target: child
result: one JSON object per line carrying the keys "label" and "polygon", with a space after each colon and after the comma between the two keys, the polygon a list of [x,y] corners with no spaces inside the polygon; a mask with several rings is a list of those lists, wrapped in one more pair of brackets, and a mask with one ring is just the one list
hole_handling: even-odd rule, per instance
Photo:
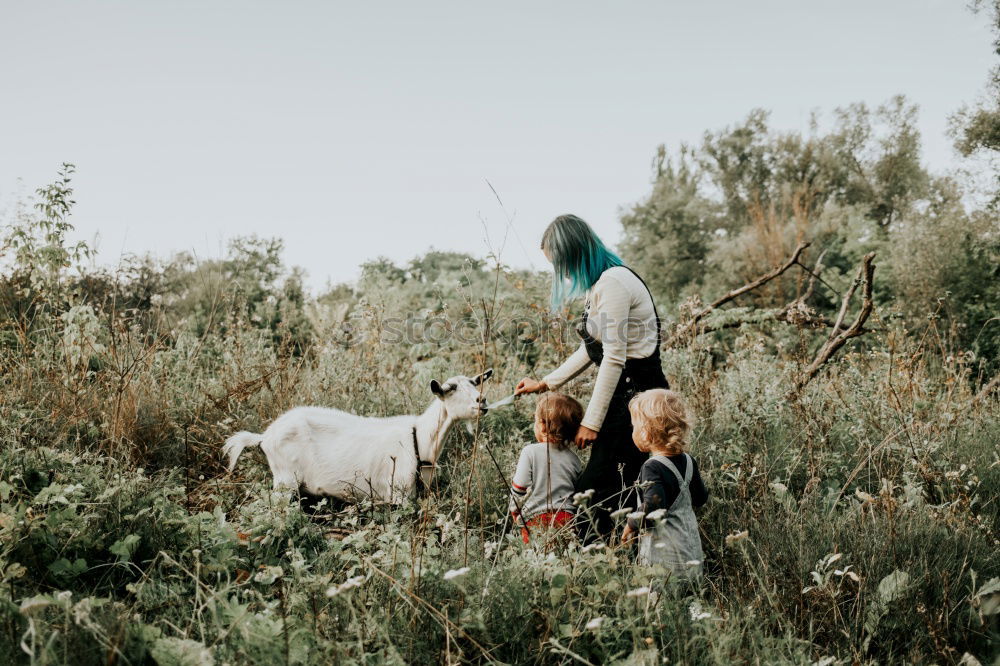
{"label": "child", "polygon": [[[685,452],[690,422],[684,403],[678,394],[666,389],[653,389],[638,394],[628,403],[633,425],[633,440],[637,449],[653,454],[642,466],[639,477],[639,510],[644,517],[630,516],[622,538],[624,544],[641,532],[639,544],[639,563],[644,564],[663,564],[679,579],[688,580],[701,576],[703,555],[696,517],[692,508],[704,505],[708,498],[708,493],[701,478],[696,461]],[[652,512],[660,511],[662,518],[649,517]]]}
{"label": "child", "polygon": [[572,501],[576,482],[582,469],[579,459],[571,446],[583,416],[582,406],[574,398],[558,393],[547,393],[538,400],[535,413],[534,432],[537,443],[528,444],[522,449],[512,481],[510,510],[516,524],[522,525],[522,536],[525,543],[529,543],[529,531],[523,527],[523,520],[530,527],[563,527],[573,521],[575,507]]}

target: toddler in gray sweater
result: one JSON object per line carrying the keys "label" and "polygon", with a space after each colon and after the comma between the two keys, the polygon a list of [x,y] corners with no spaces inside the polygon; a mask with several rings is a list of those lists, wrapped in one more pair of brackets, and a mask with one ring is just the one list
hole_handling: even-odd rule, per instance
{"label": "toddler in gray sweater", "polygon": [[576,481],[582,470],[579,458],[570,446],[574,438],[583,416],[582,406],[574,398],[558,393],[547,393],[540,398],[536,407],[534,427],[537,442],[526,445],[521,451],[511,486],[510,510],[517,524],[521,525],[522,536],[525,543],[529,543],[529,528],[560,528],[572,522],[575,510],[573,499]]}

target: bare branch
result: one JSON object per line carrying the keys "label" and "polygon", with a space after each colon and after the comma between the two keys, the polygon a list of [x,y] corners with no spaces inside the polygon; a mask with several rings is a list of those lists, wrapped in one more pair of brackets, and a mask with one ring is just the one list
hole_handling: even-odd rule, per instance
{"label": "bare branch", "polygon": [[820,275],[824,269],[823,260],[828,250],[824,249],[819,256],[812,270],[806,269],[810,276],[806,290],[797,300],[802,303],[809,299],[812,295],[814,290],[816,280],[820,278]]}
{"label": "bare branch", "polygon": [[[872,252],[865,256],[859,269],[857,278],[844,296],[838,317],[827,341],[819,351],[814,359],[797,382],[796,391],[801,390],[810,380],[814,378],[824,364],[850,339],[865,333],[864,325],[873,310],[872,288],[875,265],[872,263],[876,253]],[[861,308],[854,320],[847,329],[840,330],[851,300],[859,285],[862,285],[862,303]]]}
{"label": "bare branch", "polygon": [[779,276],[798,263],[798,259],[804,250],[810,246],[811,242],[802,242],[796,248],[791,256],[785,263],[753,281],[729,292],[693,315],[691,319],[678,328],[664,346],[670,346],[678,339],[683,337],[696,327],[697,323],[712,311],[748,292],[756,289]]}

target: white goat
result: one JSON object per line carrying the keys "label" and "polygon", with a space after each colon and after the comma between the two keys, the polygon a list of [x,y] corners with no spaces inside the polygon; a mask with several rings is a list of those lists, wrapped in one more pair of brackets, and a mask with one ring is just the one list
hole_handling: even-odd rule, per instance
{"label": "white goat", "polygon": [[311,494],[353,501],[368,497],[380,501],[400,502],[412,492],[419,474],[427,484],[449,430],[456,420],[474,419],[486,413],[486,402],[477,386],[492,375],[491,369],[473,379],[463,376],[451,377],[443,385],[433,380],[430,387],[435,398],[423,414],[378,418],[358,416],[335,409],[316,407],[296,407],[279,416],[262,434],[239,432],[228,439],[221,450],[229,458],[229,472],[233,471],[243,448],[260,445],[265,454],[273,476],[274,488],[300,488]]}

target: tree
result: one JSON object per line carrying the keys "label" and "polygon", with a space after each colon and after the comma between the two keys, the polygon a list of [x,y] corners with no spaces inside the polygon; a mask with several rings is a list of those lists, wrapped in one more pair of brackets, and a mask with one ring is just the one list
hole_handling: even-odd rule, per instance
{"label": "tree", "polygon": [[688,149],[683,148],[675,164],[667,158],[665,148],[660,145],[654,165],[653,190],[647,199],[631,208],[622,218],[624,237],[620,247],[624,260],[641,273],[654,293],[673,302],[688,285],[700,283],[704,261],[709,252],[712,234],[724,224],[720,214],[722,208],[701,195],[698,188],[701,176],[697,165],[693,164]]}
{"label": "tree", "polygon": [[[956,148],[965,156],[980,150],[995,152],[1000,151],[1000,65],[996,65],[990,73],[986,91],[986,97],[978,106],[961,108],[953,118],[953,132],[955,136]],[[989,12],[995,38],[993,44],[994,52],[1000,57],[1000,0],[972,0],[971,7],[974,12],[979,12],[985,9]]]}

